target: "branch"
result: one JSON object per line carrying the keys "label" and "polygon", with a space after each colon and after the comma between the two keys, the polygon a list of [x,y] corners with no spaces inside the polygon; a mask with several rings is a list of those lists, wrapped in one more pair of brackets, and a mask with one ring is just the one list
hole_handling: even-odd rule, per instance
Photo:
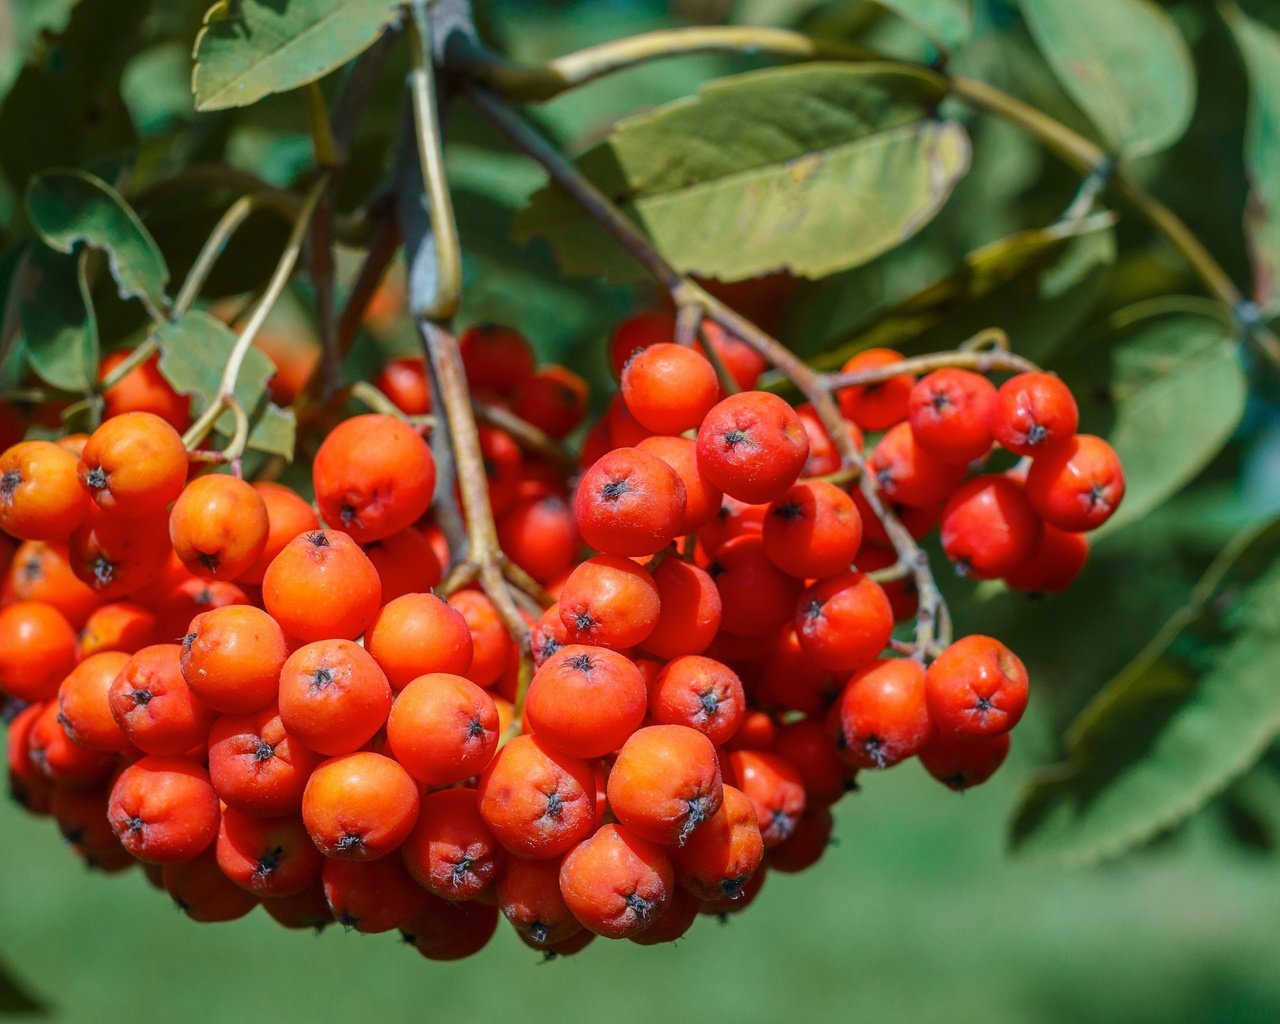
{"label": "branch", "polygon": [[[397,176],[402,229],[411,250],[408,301],[420,334],[432,381],[434,410],[444,428],[433,431],[433,445],[448,446],[461,500],[466,536],[465,558],[455,564],[440,591],[446,592],[474,581],[484,590],[516,645],[521,659],[515,705],[520,708],[532,669],[529,629],[511,587],[523,584],[524,575],[513,570],[501,549],[489,496],[488,481],[469,389],[457,341],[447,325],[458,309],[461,290],[461,259],[456,222],[444,166],[434,78],[433,47],[428,0],[413,0],[409,9],[414,66],[409,83],[412,99],[413,129],[418,159],[416,168],[401,160]],[[426,200],[427,224],[420,221],[423,192]],[[416,197],[404,194],[409,187],[417,190]]]}

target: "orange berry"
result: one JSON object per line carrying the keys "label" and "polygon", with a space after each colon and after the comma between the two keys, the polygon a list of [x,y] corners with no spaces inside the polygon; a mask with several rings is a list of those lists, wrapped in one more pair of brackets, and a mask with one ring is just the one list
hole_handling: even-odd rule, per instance
{"label": "orange berry", "polygon": [[436,473],[433,456],[425,441],[412,427],[400,420],[381,414],[366,414],[343,421],[329,433],[317,452],[311,468],[317,503],[325,520],[333,527],[350,534],[360,544],[387,537],[414,524],[427,509],[433,495]]}
{"label": "orange berry", "polygon": [[221,580],[233,580],[255,564],[265,548],[269,530],[266,506],[258,492],[249,483],[226,474],[211,474],[192,481],[177,500],[170,515],[169,532],[174,551],[189,570],[198,575]]}
{"label": "orange berry", "polygon": [[0,691],[20,700],[30,702],[49,700],[56,695],[60,683],[75,663],[75,633],[64,617],[53,607],[42,602],[22,601],[0,610]]}
{"label": "orange berry", "polygon": [[194,616],[182,642],[181,671],[192,691],[214,710],[222,713],[243,714],[261,709],[275,702],[281,671],[289,654],[286,640],[278,624],[266,612],[250,605],[230,605]]}
{"label": "orange berry", "polygon": [[61,540],[78,527],[89,512],[88,498],[76,475],[76,457],[52,442],[35,440],[15,444],[0,454],[0,528],[17,538],[27,540]]}
{"label": "orange berry", "polygon": [[392,703],[392,692],[385,675],[365,649],[352,641],[336,639],[314,642],[299,648],[284,662],[279,674],[279,712],[284,726],[294,738],[311,749],[330,756],[351,753],[371,739],[386,722]]}
{"label": "orange berry", "polygon": [[188,457],[181,436],[168,422],[149,412],[131,412],[106,420],[87,441],[78,465],[79,479],[96,504],[107,513],[125,518],[148,516],[164,510],[182,491],[188,475]]}
{"label": "orange berry", "polygon": [[295,537],[270,564],[263,579],[262,592],[264,606],[288,636],[304,641],[314,641],[338,637],[352,640],[362,634],[377,613],[381,600],[381,585],[376,568],[354,541],[343,532],[315,530]]}
{"label": "orange berry", "polygon": [[560,884],[564,900],[575,917],[589,930],[609,938],[628,938],[642,931],[656,920],[672,897],[674,885],[674,870],[665,849],[635,835],[623,825],[603,825],[596,833],[573,849],[565,858],[561,867]]}
{"label": "orange berry", "polygon": [[317,767],[308,780],[302,802],[302,816],[312,840],[325,856],[338,859],[366,861],[380,859],[395,851],[411,833],[419,813],[419,791],[408,773],[394,760],[375,753],[362,751],[331,758]]}
{"label": "orange berry", "polygon": [[124,769],[116,779],[109,798],[108,813],[113,829],[123,845],[138,859],[155,864],[174,863],[192,859],[215,842],[220,819],[219,804],[206,772],[197,765],[182,758],[146,756]]}

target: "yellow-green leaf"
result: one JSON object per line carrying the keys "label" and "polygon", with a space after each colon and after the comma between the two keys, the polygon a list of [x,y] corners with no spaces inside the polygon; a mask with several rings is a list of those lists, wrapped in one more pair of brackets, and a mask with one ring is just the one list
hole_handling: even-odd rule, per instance
{"label": "yellow-green leaf", "polygon": [[[224,369],[236,344],[237,336],[224,323],[197,309],[155,330],[161,353],[159,369],[177,391],[194,396],[197,414],[217,397]],[[244,358],[234,391],[249,419],[250,429],[248,447],[292,459],[295,427],[293,412],[273,405],[268,398],[267,383],[276,370],[269,357],[259,349],[251,347]],[[234,429],[233,414],[227,410],[216,420],[214,429],[228,437]]]}
{"label": "yellow-green leaf", "polygon": [[220,0],[206,13],[205,26],[196,40],[193,85],[197,109],[207,111],[248,105],[269,94],[291,90],[316,80],[354,58],[375,41],[398,14],[400,5],[390,0],[245,0],[233,5],[227,0]]}
{"label": "yellow-green leaf", "polygon": [[[866,262],[914,234],[939,210],[969,166],[969,137],[958,123],[931,117],[944,92],[942,80],[927,71],[878,65],[813,64],[744,74],[710,83],[694,97],[618,123],[608,140],[579,157],[578,167],[631,217],[664,256],[683,271],[732,281],[779,269],[814,278]],[[536,194],[516,221],[517,237],[546,236],[567,273],[627,280],[640,275],[640,268],[564,194],[550,186]]]}

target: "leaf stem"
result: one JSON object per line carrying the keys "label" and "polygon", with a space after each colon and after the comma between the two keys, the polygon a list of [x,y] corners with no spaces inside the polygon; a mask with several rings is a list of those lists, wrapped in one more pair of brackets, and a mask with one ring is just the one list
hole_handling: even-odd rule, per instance
{"label": "leaf stem", "polygon": [[788,30],[750,26],[701,26],[655,31],[610,41],[556,58],[541,66],[527,66],[511,62],[468,41],[449,51],[450,66],[515,102],[541,102],[612,73],[655,60],[704,53],[763,53],[799,59],[858,60],[879,60],[881,56],[866,48],[818,40]]}
{"label": "leaf stem", "polygon": [[334,135],[326,101],[321,87],[318,81],[312,81],[302,88],[315,159],[318,166],[325,169],[335,169],[342,162]]}
{"label": "leaf stem", "polygon": [[200,293],[209,275],[231,238],[257,207],[267,205],[261,193],[251,193],[238,198],[223,214],[206,240],[185,279],[174,302],[172,316],[175,320],[189,310]]}
{"label": "leaf stem", "polygon": [[[258,332],[290,279],[299,257],[313,213],[328,184],[329,176],[327,171],[316,180],[306,197],[291,230],[287,243],[263,294],[240,333],[224,368],[218,394],[182,438],[189,451],[199,447],[223,411],[231,410],[236,417],[236,430],[228,451],[240,440],[241,449],[233,453],[232,458],[241,454],[248,431],[245,411],[235,396],[234,391],[244,360]],[[244,437],[240,439],[242,418],[244,422]]]}

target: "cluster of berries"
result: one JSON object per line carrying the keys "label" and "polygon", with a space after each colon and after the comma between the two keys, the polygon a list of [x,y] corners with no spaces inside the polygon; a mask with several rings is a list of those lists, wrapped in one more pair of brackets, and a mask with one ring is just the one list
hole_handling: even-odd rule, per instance
{"label": "cluster of berries", "polygon": [[[539,617],[530,608],[531,652],[522,651],[488,596],[476,587],[435,595],[451,554],[431,510],[437,468],[423,434],[401,418],[377,414],[345,419],[323,439],[312,464],[313,503],[282,485],[193,470],[179,434],[155,413],[117,408],[91,436],[16,443],[0,456],[0,528],[21,543],[0,549],[8,570],[0,610],[0,694],[7,695],[9,784],[30,810],[54,815],[74,849],[104,871],[137,863],[196,920],[220,922],[262,907],[289,928],[338,922],[367,933],[399,929],[428,958],[452,960],[483,948],[504,916],[529,946],[569,954],[599,935],[650,944],[679,938],[701,914],[729,914],[749,904],[770,871],[800,871],[821,857],[832,831],[831,808],[864,769],[884,769],[912,757],[956,790],[983,782],[1002,764],[1029,691],[1023,663],[995,638],[966,636],[931,660],[894,656],[893,624],[915,614],[910,578],[879,584],[868,574],[898,561],[883,526],[846,471],[817,415],[755,387],[765,365],[749,347],[706,324],[706,350],[673,345],[673,318],[658,312],[629,319],[613,336],[620,393],[587,437],[576,487],[558,464],[496,427],[481,427],[481,446],[502,550],[555,600]],[[943,369],[916,382],[904,374],[839,394],[851,438],[884,430],[866,462],[880,493],[917,535],[940,521],[945,551],[966,574],[1041,590],[1062,587],[1084,562],[1082,531],[1100,524],[1122,495],[1121,470],[1103,441],[1076,435],[1075,405],[1057,378],[1033,373],[995,387],[979,375]],[[460,341],[472,397],[557,440],[585,417],[587,386],[569,369],[537,365],[527,340],[510,328],[473,328]],[[407,418],[431,411],[423,364],[401,359],[375,381]],[[1031,465],[963,479],[997,444]]]}

